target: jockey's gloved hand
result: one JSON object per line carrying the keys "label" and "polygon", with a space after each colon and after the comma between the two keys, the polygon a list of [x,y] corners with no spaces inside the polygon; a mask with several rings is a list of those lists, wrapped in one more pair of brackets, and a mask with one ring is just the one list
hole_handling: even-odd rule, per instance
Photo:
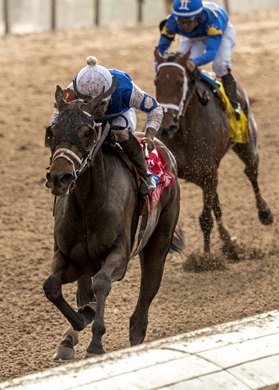
{"label": "jockey's gloved hand", "polygon": [[195,68],[196,70],[196,66],[194,62],[195,61],[189,60],[186,61],[186,65],[187,69],[191,72],[194,72]]}
{"label": "jockey's gloved hand", "polygon": [[153,139],[155,136],[157,132],[154,128],[148,127],[145,131],[145,135],[142,139],[141,141],[143,144],[147,144],[147,146],[150,153],[154,148],[154,143]]}
{"label": "jockey's gloved hand", "polygon": [[154,128],[150,127],[148,127],[147,129],[146,127],[145,134],[145,138],[147,138],[151,140],[153,140],[153,139],[155,136],[157,132]]}

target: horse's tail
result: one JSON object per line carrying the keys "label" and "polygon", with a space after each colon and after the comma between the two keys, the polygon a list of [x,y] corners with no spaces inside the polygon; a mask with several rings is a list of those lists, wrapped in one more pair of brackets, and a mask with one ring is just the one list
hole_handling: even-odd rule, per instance
{"label": "horse's tail", "polygon": [[185,238],[184,233],[181,227],[178,225],[175,230],[173,236],[172,242],[170,248],[171,251],[174,251],[180,253],[184,250],[185,246]]}

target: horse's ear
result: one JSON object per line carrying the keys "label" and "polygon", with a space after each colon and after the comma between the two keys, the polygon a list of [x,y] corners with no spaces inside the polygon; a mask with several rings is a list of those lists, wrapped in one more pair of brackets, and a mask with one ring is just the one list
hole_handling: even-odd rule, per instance
{"label": "horse's ear", "polygon": [[55,95],[55,99],[57,103],[62,99],[63,99],[63,93],[62,89],[58,84],[56,87]]}
{"label": "horse's ear", "polygon": [[178,61],[181,65],[185,66],[186,62],[189,58],[191,53],[191,48],[189,48],[189,50],[185,53],[181,55],[178,59]]}
{"label": "horse's ear", "polygon": [[56,102],[56,106],[58,110],[59,111],[63,111],[68,105],[65,101],[63,96],[63,92],[62,89],[58,84],[56,87],[55,98]]}
{"label": "horse's ear", "polygon": [[157,63],[159,65],[163,62],[163,58],[159,52],[158,48],[156,47],[154,51],[154,56]]}

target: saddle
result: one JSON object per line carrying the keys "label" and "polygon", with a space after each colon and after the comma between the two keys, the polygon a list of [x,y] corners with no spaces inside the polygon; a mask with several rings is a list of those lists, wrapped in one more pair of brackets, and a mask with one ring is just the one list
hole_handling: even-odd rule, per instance
{"label": "saddle", "polygon": [[[152,219],[151,214],[158,204],[161,196],[164,190],[173,184],[175,176],[168,168],[168,164],[155,144],[155,148],[147,155],[147,164],[150,171],[154,176],[156,183],[156,189],[147,196],[145,197],[140,196],[139,203],[139,214],[135,236],[130,257],[131,258],[138,254],[142,248],[142,245],[145,239],[146,234],[148,234],[149,229],[152,224]],[[114,144],[114,149],[122,160],[126,163],[129,168],[133,173],[138,186],[140,183],[140,177],[137,170],[133,165],[126,154],[122,150],[118,144]],[[140,135],[138,139],[140,143]]]}
{"label": "saddle", "polygon": [[206,105],[210,99],[210,94],[209,90],[211,90],[213,93],[219,100],[222,106],[228,117],[229,123],[230,125],[229,136],[232,141],[236,143],[249,143],[248,123],[247,118],[245,114],[242,109],[240,116],[240,120],[236,119],[233,107],[228,97],[225,92],[222,82],[212,77],[208,72],[204,71],[199,71],[196,77],[200,80],[206,85],[207,89],[198,88],[197,86],[196,92],[202,105]]}
{"label": "saddle", "polygon": [[[147,210],[143,211],[142,209],[141,213],[149,213],[156,207],[159,202],[162,192],[167,188],[172,185],[174,180],[175,176],[168,168],[167,163],[159,150],[155,144],[154,149],[149,153],[146,160],[149,170],[152,174],[155,180],[156,184],[156,189],[143,199],[147,206]],[[125,163],[133,173],[138,186],[139,186],[140,182],[140,178],[139,174],[137,170],[118,144],[114,144],[113,147],[120,157]],[[141,141],[140,137],[138,137],[138,141]]]}

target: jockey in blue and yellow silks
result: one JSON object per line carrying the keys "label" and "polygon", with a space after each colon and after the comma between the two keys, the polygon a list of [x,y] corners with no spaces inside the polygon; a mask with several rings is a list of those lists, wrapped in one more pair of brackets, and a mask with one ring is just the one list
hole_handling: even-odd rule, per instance
{"label": "jockey in blue and yellow silks", "polygon": [[236,83],[231,71],[231,58],[235,43],[235,33],[231,24],[227,13],[223,8],[216,4],[211,2],[199,0],[174,0],[172,12],[170,16],[160,24],[161,34],[157,48],[162,55],[170,46],[177,34],[181,36],[180,46],[179,51],[184,53],[191,48],[190,58],[186,64],[189,70],[192,71],[197,67],[213,62],[213,70],[223,83],[225,91],[231,102],[236,114],[238,120],[240,117],[240,105],[238,101]]}

